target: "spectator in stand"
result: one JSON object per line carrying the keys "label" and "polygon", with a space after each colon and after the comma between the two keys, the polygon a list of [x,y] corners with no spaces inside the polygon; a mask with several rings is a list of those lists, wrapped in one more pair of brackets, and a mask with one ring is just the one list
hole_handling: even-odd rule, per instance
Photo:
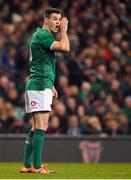
{"label": "spectator in stand", "polygon": [[68,135],[77,136],[81,134],[80,130],[78,117],[75,115],[71,115],[68,120],[68,126],[67,133]]}
{"label": "spectator in stand", "polygon": [[47,132],[49,134],[58,134],[62,133],[61,130],[60,124],[60,120],[59,120],[58,116],[54,116],[50,119],[49,126]]}

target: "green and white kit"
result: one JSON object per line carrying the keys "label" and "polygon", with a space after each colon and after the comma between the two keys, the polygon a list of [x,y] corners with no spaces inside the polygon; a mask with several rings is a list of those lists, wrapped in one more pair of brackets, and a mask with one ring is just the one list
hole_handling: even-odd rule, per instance
{"label": "green and white kit", "polygon": [[49,49],[55,40],[53,36],[48,30],[41,28],[37,28],[37,30],[32,36],[30,46],[30,75],[26,85],[25,100],[26,112],[29,113],[39,111],[51,111],[51,107],[53,96],[52,89],[54,85],[55,75],[55,53]]}

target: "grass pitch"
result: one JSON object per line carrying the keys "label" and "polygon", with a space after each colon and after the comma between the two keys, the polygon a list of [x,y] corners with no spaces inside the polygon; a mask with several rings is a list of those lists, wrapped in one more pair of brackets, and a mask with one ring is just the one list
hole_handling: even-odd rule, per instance
{"label": "grass pitch", "polygon": [[19,173],[20,168],[22,164],[18,163],[0,163],[0,179],[131,179],[131,164],[124,164],[126,163],[118,164],[119,163],[111,164],[102,164],[104,163],[96,164],[92,164],[72,163],[50,163],[49,166],[50,168],[55,169],[57,173],[51,174],[36,174],[30,173],[22,174],[24,173]]}

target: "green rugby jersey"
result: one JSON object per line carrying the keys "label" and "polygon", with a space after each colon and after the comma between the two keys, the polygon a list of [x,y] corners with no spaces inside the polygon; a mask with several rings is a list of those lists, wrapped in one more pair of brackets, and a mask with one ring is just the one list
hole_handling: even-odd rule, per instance
{"label": "green rugby jersey", "polygon": [[27,80],[26,89],[29,90],[43,90],[46,88],[52,88],[54,84],[55,74],[55,54],[54,52],[50,50],[50,48],[52,44],[55,40],[53,36],[48,30],[41,28],[37,28],[37,30],[32,36],[30,44],[30,74],[28,82]]}

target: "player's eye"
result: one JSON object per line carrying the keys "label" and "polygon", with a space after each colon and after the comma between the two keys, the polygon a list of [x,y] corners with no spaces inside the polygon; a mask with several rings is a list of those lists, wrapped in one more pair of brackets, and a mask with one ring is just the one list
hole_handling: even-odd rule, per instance
{"label": "player's eye", "polygon": [[57,20],[57,18],[53,18],[53,20]]}

